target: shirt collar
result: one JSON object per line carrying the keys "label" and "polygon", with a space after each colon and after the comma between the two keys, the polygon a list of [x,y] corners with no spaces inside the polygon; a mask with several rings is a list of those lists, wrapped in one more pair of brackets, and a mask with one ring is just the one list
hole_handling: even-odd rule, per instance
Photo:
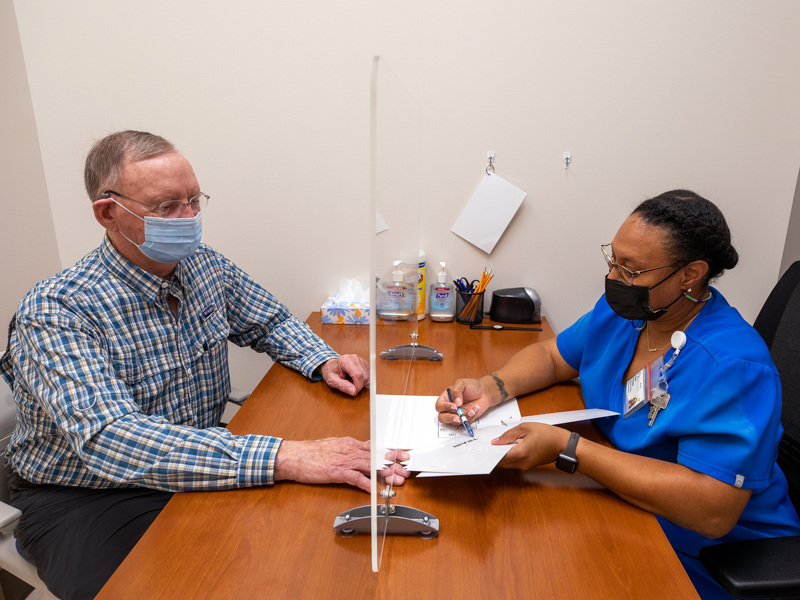
{"label": "shirt collar", "polygon": [[[166,280],[146,271],[135,265],[119,253],[109,238],[107,233],[99,249],[100,260],[113,275],[140,295],[150,304],[154,304]],[[178,262],[172,276],[172,280],[181,284],[184,270],[181,263]]]}

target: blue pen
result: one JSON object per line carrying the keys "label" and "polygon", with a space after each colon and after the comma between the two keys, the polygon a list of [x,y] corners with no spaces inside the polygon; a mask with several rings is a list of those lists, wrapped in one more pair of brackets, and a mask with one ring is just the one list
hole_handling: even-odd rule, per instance
{"label": "blue pen", "polygon": [[[474,437],[474,432],[462,410],[461,407],[457,407],[456,410],[457,414],[460,418],[465,428],[471,437]],[[447,392],[450,403],[454,403],[453,396],[452,398],[451,390],[447,387]]]}

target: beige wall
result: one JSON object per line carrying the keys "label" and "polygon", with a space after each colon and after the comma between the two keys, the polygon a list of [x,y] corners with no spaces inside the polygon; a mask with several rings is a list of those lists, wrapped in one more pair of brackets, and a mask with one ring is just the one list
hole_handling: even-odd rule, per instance
{"label": "beige wall", "polygon": [[[166,136],[185,152],[212,201],[204,221],[206,240],[241,265],[303,318],[335,290],[340,277],[368,277],[369,81],[372,55],[382,54],[423,109],[419,170],[407,175],[420,181],[421,243],[431,264],[445,259],[458,275],[476,276],[485,265],[497,273],[492,288],[530,284],[543,296],[545,313],[559,331],[592,306],[603,289],[600,250],[636,202],[670,188],[689,187],[717,202],[728,218],[742,259],[739,267],[720,280],[721,290],[751,321],[779,273],[800,158],[800,38],[796,34],[800,4],[792,0],[643,3],[636,1],[505,2],[441,1],[305,3],[192,1],[112,3],[101,0],[28,0],[15,3],[61,263],[67,266],[97,245],[103,232],[93,220],[81,182],[81,160],[93,139],[120,128],[143,128]],[[448,231],[482,176],[487,150],[495,150],[497,173],[530,195],[491,257]],[[242,352],[239,377],[256,382],[267,364]],[[565,172],[561,155],[571,150],[573,163]]]}
{"label": "beige wall", "polygon": [[0,208],[0,305],[0,354],[6,349],[6,327],[23,295],[38,281],[54,274],[61,268],[49,203],[35,121],[12,0],[0,0],[0,119]]}

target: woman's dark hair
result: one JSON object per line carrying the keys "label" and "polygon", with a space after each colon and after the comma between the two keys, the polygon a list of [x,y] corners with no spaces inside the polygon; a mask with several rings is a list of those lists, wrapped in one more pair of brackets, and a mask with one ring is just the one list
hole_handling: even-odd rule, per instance
{"label": "woman's dark hair", "polygon": [[684,265],[696,260],[702,260],[708,263],[709,267],[707,282],[720,276],[725,270],[734,268],[738,262],[738,254],[732,245],[730,231],[724,217],[718,207],[708,200],[689,190],[672,190],[645,201],[637,206],[632,213],[650,225],[663,228],[669,233],[668,249],[674,258],[676,265]]}

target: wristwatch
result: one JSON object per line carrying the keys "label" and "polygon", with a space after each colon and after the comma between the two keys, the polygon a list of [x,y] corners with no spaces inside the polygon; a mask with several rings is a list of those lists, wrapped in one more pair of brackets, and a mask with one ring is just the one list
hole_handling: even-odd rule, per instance
{"label": "wristwatch", "polygon": [[574,474],[578,466],[578,460],[576,456],[576,448],[580,436],[577,432],[572,432],[566,447],[558,456],[555,462],[556,467],[561,470],[571,474]]}

